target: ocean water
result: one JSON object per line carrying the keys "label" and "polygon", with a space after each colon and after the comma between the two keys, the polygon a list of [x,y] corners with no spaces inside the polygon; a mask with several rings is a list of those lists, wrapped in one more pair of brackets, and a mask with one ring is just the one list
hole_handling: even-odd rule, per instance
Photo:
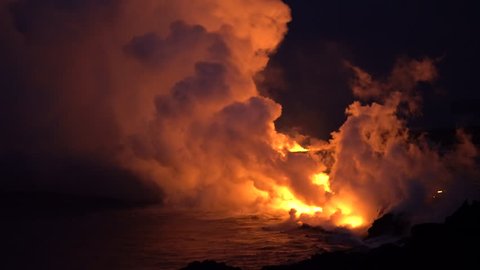
{"label": "ocean water", "polygon": [[183,212],[166,211],[159,207],[146,207],[116,210],[100,211],[86,214],[62,217],[38,218],[12,222],[5,222],[6,227],[3,231],[8,233],[6,240],[10,253],[7,259],[2,261],[7,267],[15,269],[178,269],[185,266],[191,261],[210,259],[247,269],[259,269],[263,266],[290,263],[305,259],[318,252],[347,248],[356,243],[347,234],[331,233],[305,226],[301,227],[292,223],[286,223],[280,216],[256,215],[240,215],[219,218],[217,213]]}

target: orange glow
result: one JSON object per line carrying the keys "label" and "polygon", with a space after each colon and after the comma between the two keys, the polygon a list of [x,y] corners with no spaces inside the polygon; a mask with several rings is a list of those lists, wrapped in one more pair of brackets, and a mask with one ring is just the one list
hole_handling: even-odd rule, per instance
{"label": "orange glow", "polygon": [[[346,193],[341,196],[337,196],[330,186],[330,176],[323,171],[311,174],[309,178],[312,184],[323,189],[323,191],[335,196],[335,199],[330,198],[320,205],[308,203],[302,198],[296,196],[289,186],[273,184],[268,192],[269,206],[272,210],[281,211],[286,214],[292,209],[296,210],[294,215],[301,223],[303,218],[307,219],[312,218],[321,222],[327,222],[335,226],[354,228],[365,227],[368,219],[363,214],[353,207],[352,198],[350,198],[351,194]],[[309,153],[309,147],[304,147],[291,138],[278,132],[274,138],[273,145],[274,149],[284,157],[289,153]],[[320,188],[318,198],[325,198],[325,195]],[[319,168],[324,167],[320,162]]]}
{"label": "orange glow", "polygon": [[283,134],[279,133],[274,135],[274,140],[272,143],[273,148],[283,156],[287,156],[286,155],[288,152],[293,153],[305,153],[309,151],[307,148],[305,148],[298,143],[294,140]]}
{"label": "orange glow", "polygon": [[326,192],[332,192],[331,187],[330,189],[329,177],[327,174],[323,173],[317,173],[319,174],[314,174],[312,177],[312,183],[319,186],[322,186]]}
{"label": "orange glow", "polygon": [[343,218],[342,218],[339,223],[340,226],[344,226],[348,227],[355,228],[362,226],[364,223],[364,221],[362,217],[358,216],[347,216]]}
{"label": "orange glow", "polygon": [[272,203],[274,208],[278,210],[284,210],[287,212],[292,209],[295,209],[299,215],[304,214],[310,215],[314,215],[323,211],[322,207],[318,206],[309,205],[304,203],[300,200],[296,198],[294,194],[286,187],[282,186],[277,188],[275,192],[276,196]]}
{"label": "orange glow", "polygon": [[351,207],[346,205],[343,203],[338,203],[337,205],[337,209],[341,211],[342,214],[347,215],[349,215],[353,212],[352,211]]}
{"label": "orange glow", "polygon": [[[342,69],[350,69],[348,83],[357,99],[346,108],[344,122],[327,138],[316,138],[310,134],[303,134],[302,123],[289,122],[279,130],[274,126],[282,120],[282,106],[274,100],[275,95],[263,95],[275,80],[282,84],[282,70],[276,67],[266,70],[270,55],[276,52],[287,30],[291,12],[283,0],[195,0],[151,1],[121,1],[114,19],[105,24],[100,12],[88,17],[87,28],[78,32],[80,43],[72,46],[56,35],[41,35],[40,44],[22,44],[23,37],[12,23],[5,24],[8,36],[12,34],[12,52],[28,52],[32,65],[24,65],[23,60],[18,63],[32,80],[23,86],[43,90],[47,101],[54,97],[50,115],[32,119],[33,123],[21,123],[11,132],[23,131],[23,127],[41,130],[58,121],[58,143],[53,147],[39,145],[33,152],[80,157],[93,161],[100,160],[112,170],[98,192],[134,199],[159,200],[169,209],[184,208],[223,212],[281,212],[287,215],[291,209],[295,220],[330,226],[365,229],[381,213],[418,203],[436,203],[447,206],[448,195],[455,195],[449,186],[460,177],[477,182],[479,149],[466,133],[458,132],[459,145],[446,151],[421,133],[410,132],[407,118],[421,113],[421,97],[416,84],[432,82],[438,75],[435,66],[440,59],[409,60],[402,57],[393,67],[392,73],[378,80],[360,68],[348,63],[341,64]],[[133,191],[110,180],[117,172],[131,177]],[[76,33],[78,24],[69,21],[50,33]],[[64,19],[63,13],[54,9],[44,11],[42,6],[39,20],[53,12],[55,21]],[[299,117],[315,125],[322,123],[308,113]],[[98,80],[97,68],[109,76],[104,80]],[[331,102],[326,94],[316,107]],[[422,193],[409,194],[418,190],[425,190],[425,198],[418,198]],[[101,52],[102,62],[92,61]],[[94,187],[86,178],[87,191]],[[31,148],[21,146],[18,151],[27,151]],[[61,71],[63,77],[50,76]],[[316,130],[327,131],[325,127],[317,126]],[[316,69],[308,64],[305,69]],[[288,85],[294,89],[302,86]]]}
{"label": "orange glow", "polygon": [[288,150],[290,152],[296,153],[297,152],[308,152],[309,150],[303,147],[296,142],[294,142],[293,146],[289,147]]}
{"label": "orange glow", "polygon": [[[312,218],[321,222],[328,222],[335,226],[345,227],[354,229],[367,226],[367,218],[353,206],[352,199],[348,193],[341,196],[330,199],[320,205],[306,203],[302,198],[296,196],[294,192],[288,186],[280,185],[273,185],[263,198],[269,198],[269,208],[273,210],[280,211],[286,214],[292,209],[296,209],[294,216],[301,224],[303,219],[308,219]],[[312,184],[323,188],[323,190],[333,195],[334,193],[331,188],[329,175],[323,172],[311,174],[310,178]],[[306,148],[292,148],[288,150],[295,149],[301,150]],[[319,189],[319,197],[323,196],[321,192]],[[292,144],[297,146],[302,147],[298,144]]]}
{"label": "orange glow", "polygon": [[[310,205],[297,198],[289,188],[281,185],[280,187],[276,187],[270,202],[273,209],[282,211],[287,214],[292,209],[296,209],[295,217],[314,217],[323,220],[329,220],[336,226],[351,228],[358,228],[366,226],[366,219],[361,214],[356,212],[353,208],[344,202],[340,201],[330,201],[324,206],[314,205]],[[313,178],[328,179],[328,175],[321,173],[325,176],[319,177],[311,177]]]}

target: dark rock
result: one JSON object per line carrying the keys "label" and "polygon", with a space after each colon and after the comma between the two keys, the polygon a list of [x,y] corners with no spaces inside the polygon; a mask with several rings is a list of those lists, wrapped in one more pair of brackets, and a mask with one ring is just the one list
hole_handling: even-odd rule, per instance
{"label": "dark rock", "polygon": [[[409,237],[405,238],[403,246],[390,243],[364,252],[352,251],[344,251],[330,252],[314,255],[310,259],[290,265],[274,266],[265,266],[262,270],[333,269],[414,269],[420,268],[429,269],[442,269],[452,265],[456,269],[478,269],[480,262],[480,254],[476,248],[480,242],[480,202],[464,203],[456,212],[446,219],[445,224],[431,223],[421,224],[413,226]],[[377,235],[398,232],[395,217],[386,215],[378,222],[370,234]]]}
{"label": "dark rock", "polygon": [[201,262],[197,261],[190,263],[186,267],[181,269],[182,270],[241,270],[240,268],[236,267],[229,266],[224,263],[219,263],[212,260],[206,260]]}
{"label": "dark rock", "polygon": [[382,236],[401,236],[406,234],[410,225],[410,223],[407,218],[406,215],[402,214],[387,213],[373,222],[372,226],[368,230],[368,234],[367,239],[370,238]]}
{"label": "dark rock", "polygon": [[449,228],[459,230],[465,230],[471,232],[478,231],[480,228],[480,201],[475,201],[471,203],[466,202],[454,213],[451,216],[447,217],[445,223]]}

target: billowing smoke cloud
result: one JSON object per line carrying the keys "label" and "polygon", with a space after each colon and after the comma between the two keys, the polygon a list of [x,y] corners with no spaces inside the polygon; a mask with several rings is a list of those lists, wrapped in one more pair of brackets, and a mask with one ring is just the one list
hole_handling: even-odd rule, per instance
{"label": "billowing smoke cloud", "polygon": [[[2,159],[9,162],[5,187],[23,185],[80,192],[111,193],[115,196],[128,196],[133,193],[131,185],[141,183],[142,189],[135,197],[158,196],[158,192],[144,194],[145,190],[158,188],[165,191],[165,200],[183,204],[228,206],[219,202],[233,201],[239,204],[258,199],[252,192],[254,175],[266,170],[279,154],[270,145],[276,134],[272,123],[280,114],[280,106],[271,100],[259,96],[252,77],[268,63],[268,54],[274,51],[286,32],[286,24],[290,19],[288,6],[279,1],[48,1],[19,0],[1,2],[2,78],[2,126],[10,127],[2,134]],[[84,180],[76,171],[89,171]],[[119,171],[111,175],[97,172]]]}
{"label": "billowing smoke cloud", "polygon": [[421,98],[415,89],[418,82],[432,82],[438,74],[431,59],[415,60],[401,59],[396,64],[390,76],[384,81],[376,81],[369,74],[357,67],[347,64],[357,74],[352,82],[352,90],[357,97],[371,101],[363,104],[357,100],[347,108],[347,120],[333,136],[331,143],[334,150],[335,162],[331,170],[332,189],[337,191],[336,196],[341,198],[344,193],[349,205],[355,205],[357,211],[363,212],[362,216],[372,218],[389,211],[408,212],[416,222],[441,218],[467,198],[478,196],[475,181],[479,174],[475,164],[477,149],[470,141],[468,136],[461,131],[457,133],[458,145],[449,149],[444,145],[436,145],[424,135],[414,137],[407,128],[406,117],[419,112]]}
{"label": "billowing smoke cloud", "polygon": [[290,18],[288,7],[279,0],[180,1],[66,1],[2,0],[0,12],[0,55],[4,60],[0,64],[2,97],[0,104],[2,126],[8,126],[0,136],[0,153],[4,169],[3,188],[49,189],[146,200],[161,200],[171,207],[193,207],[212,210],[247,211],[297,210],[297,218],[308,220],[312,218],[326,225],[365,226],[384,211],[433,208],[431,200],[438,190],[445,190],[445,197],[466,198],[458,181],[472,178],[477,150],[462,132],[458,149],[442,154],[425,139],[410,136],[404,117],[420,111],[420,97],[415,91],[416,83],[432,81],[437,76],[433,61],[400,59],[389,78],[380,83],[359,68],[350,64],[357,77],[352,83],[353,93],[366,103],[355,102],[347,108],[348,119],[333,136],[330,142],[323,142],[303,135],[289,136],[277,132],[273,123],[281,115],[281,105],[259,94],[252,77],[266,66],[269,54],[274,52],[287,30],[286,25]]}

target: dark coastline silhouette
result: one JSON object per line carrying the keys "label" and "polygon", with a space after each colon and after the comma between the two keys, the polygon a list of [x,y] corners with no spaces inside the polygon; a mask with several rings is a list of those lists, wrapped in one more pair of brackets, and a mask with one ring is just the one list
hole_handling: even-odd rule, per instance
{"label": "dark coastline silhouette", "polygon": [[[427,223],[415,225],[411,228],[409,235],[391,243],[384,244],[376,248],[365,250],[356,250],[329,252],[315,255],[309,259],[289,265],[265,266],[261,270],[320,269],[416,269],[422,267],[429,269],[443,269],[446,265],[453,266],[457,269],[470,269],[479,263],[480,258],[477,247],[480,240],[480,201],[474,201],[464,203],[455,213],[445,219],[445,223]],[[397,234],[404,228],[399,225],[392,226],[392,214],[388,214],[378,222],[368,231],[378,237],[382,231],[387,234]],[[225,264],[207,260],[207,261],[190,263],[184,270],[198,270],[202,269],[223,270],[239,269]]]}

